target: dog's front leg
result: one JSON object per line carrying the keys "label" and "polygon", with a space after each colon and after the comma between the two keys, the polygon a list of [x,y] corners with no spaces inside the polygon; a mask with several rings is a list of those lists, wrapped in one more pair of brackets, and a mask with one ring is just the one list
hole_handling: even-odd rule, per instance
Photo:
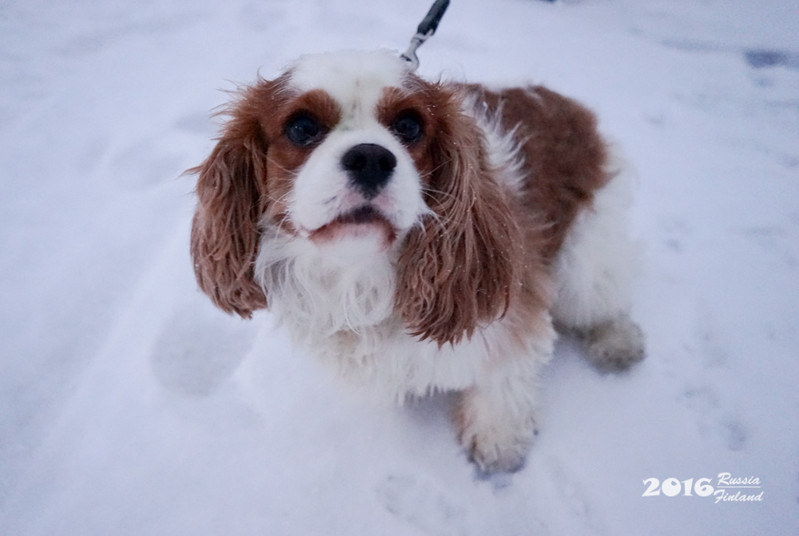
{"label": "dog's front leg", "polygon": [[485,473],[518,471],[523,465],[529,448],[537,433],[536,410],[540,370],[551,357],[552,340],[540,341],[519,355],[503,357],[501,362],[491,363],[475,385],[463,391],[457,404],[455,419],[460,442],[473,462]]}

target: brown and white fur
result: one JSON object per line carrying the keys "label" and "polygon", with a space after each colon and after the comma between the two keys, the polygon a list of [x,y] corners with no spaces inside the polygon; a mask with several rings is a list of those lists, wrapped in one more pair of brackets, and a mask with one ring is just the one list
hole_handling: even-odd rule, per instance
{"label": "brown and white fur", "polygon": [[381,51],[320,54],[303,57],[280,77],[244,88],[227,110],[229,118],[211,155],[196,169],[198,202],[192,228],[191,249],[198,285],[223,310],[249,318],[256,309],[269,308],[300,342],[348,376],[372,384],[396,399],[445,390],[459,391],[455,421],[462,446],[483,471],[510,471],[520,467],[536,432],[536,401],[540,371],[553,352],[556,325],[584,337],[589,358],[601,369],[623,369],[644,357],[641,330],[630,320],[628,282],[633,255],[623,225],[627,191],[599,134],[593,114],[574,101],[539,86],[491,90],[479,85],[428,82],[417,76],[393,53]]}

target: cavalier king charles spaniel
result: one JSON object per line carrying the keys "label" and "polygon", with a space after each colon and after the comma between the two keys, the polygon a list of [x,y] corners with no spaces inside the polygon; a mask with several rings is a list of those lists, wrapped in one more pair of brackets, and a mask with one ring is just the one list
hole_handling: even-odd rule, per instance
{"label": "cavalier king charles spaniel", "polygon": [[460,443],[482,471],[512,471],[521,467],[536,430],[537,391],[542,368],[551,358],[557,329],[580,336],[589,360],[602,370],[622,370],[644,357],[642,332],[630,318],[629,282],[634,256],[624,225],[628,188],[597,129],[594,115],[578,103],[540,86],[492,89],[476,84],[429,82],[414,74],[408,63],[389,51],[327,53],[302,57],[281,76],[245,87],[225,111],[229,117],[210,156],[197,168],[197,204],[191,236],[191,251],[198,285],[220,309],[247,318],[256,310],[268,307],[299,343],[335,366],[345,376],[361,380],[398,399],[441,391],[458,391],[454,420]]}

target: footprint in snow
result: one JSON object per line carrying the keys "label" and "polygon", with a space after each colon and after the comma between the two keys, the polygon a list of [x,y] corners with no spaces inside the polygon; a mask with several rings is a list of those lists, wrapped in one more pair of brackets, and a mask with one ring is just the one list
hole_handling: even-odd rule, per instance
{"label": "footprint in snow", "polygon": [[256,334],[252,325],[209,309],[191,304],[177,310],[164,325],[154,344],[151,360],[152,371],[160,384],[168,390],[184,395],[197,396],[206,396],[214,393],[234,371],[248,353]]}
{"label": "footprint in snow", "polygon": [[563,506],[570,512],[570,519],[577,522],[581,527],[581,534],[602,534],[606,533],[598,513],[591,503],[583,488],[582,483],[556,460],[552,459],[549,464],[550,479],[553,483],[552,489],[556,490]]}
{"label": "footprint in snow", "polygon": [[715,437],[730,451],[740,451],[746,446],[748,439],[748,430],[738,419],[724,412],[717,393],[712,387],[706,385],[698,387],[687,388],[682,395],[682,401],[684,405],[696,413],[698,426],[701,435]]}
{"label": "footprint in snow", "polygon": [[386,510],[398,519],[421,530],[426,534],[439,535],[462,535],[469,534],[466,528],[466,512],[464,508],[452,502],[429,481],[422,481],[411,475],[390,475],[377,485],[376,492],[378,498]]}
{"label": "footprint in snow", "polygon": [[758,69],[782,66],[793,69],[799,69],[799,53],[791,51],[768,49],[747,49],[743,51],[744,58],[749,66]]}

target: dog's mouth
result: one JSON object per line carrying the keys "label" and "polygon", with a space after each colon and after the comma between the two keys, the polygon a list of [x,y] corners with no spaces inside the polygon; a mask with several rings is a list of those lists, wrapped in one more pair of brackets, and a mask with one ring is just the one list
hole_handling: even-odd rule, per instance
{"label": "dog's mouth", "polygon": [[372,205],[362,205],[341,214],[328,223],[310,232],[309,238],[316,243],[323,243],[347,236],[352,237],[364,236],[375,231],[383,232],[383,239],[386,244],[392,243],[396,237],[396,230],[387,217],[380,211]]}

